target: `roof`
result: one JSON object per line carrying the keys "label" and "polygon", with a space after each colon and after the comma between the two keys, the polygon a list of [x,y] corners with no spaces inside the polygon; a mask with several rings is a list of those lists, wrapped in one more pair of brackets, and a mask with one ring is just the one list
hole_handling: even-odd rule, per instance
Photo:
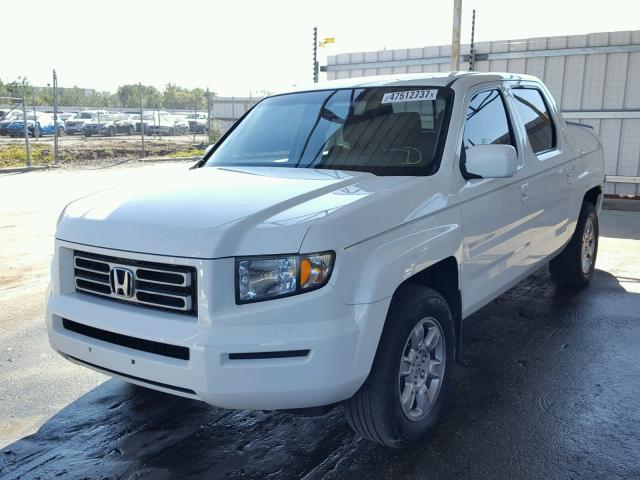
{"label": "roof", "polygon": [[[540,82],[538,78],[530,75],[500,72],[478,72],[461,71],[457,72],[431,72],[408,74],[398,74],[362,77],[347,78],[299,86],[287,91],[300,91],[321,90],[341,88],[356,88],[398,86],[431,86],[438,87],[445,86],[454,81],[465,79],[461,84],[462,88],[468,88],[473,85],[490,81],[509,80],[528,80]],[[278,93],[287,93],[283,91]]]}

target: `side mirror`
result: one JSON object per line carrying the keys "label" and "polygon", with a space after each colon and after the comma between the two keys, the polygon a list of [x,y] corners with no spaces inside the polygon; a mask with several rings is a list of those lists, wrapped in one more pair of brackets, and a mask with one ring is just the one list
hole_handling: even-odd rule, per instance
{"label": "side mirror", "polygon": [[468,173],[484,178],[504,178],[513,177],[517,170],[517,153],[514,147],[510,145],[494,144],[472,146],[465,152],[466,158],[465,166]]}

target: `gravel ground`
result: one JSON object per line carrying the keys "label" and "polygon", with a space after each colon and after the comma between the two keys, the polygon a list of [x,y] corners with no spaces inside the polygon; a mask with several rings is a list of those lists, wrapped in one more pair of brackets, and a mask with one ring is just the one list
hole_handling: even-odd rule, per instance
{"label": "gravel ground", "polygon": [[601,241],[595,277],[589,289],[575,294],[554,288],[544,268],[466,320],[463,351],[455,373],[455,381],[441,418],[431,437],[421,445],[404,451],[388,450],[363,441],[350,431],[338,407],[324,416],[310,418],[281,413],[230,411],[136,387],[63,361],[48,347],[43,320],[43,294],[56,217],[68,200],[119,183],[167,175],[190,166],[185,163],[136,165],[100,170],[34,172],[0,176],[0,354],[0,479],[233,478],[331,479],[394,478],[640,478],[640,212],[603,211],[601,215]]}

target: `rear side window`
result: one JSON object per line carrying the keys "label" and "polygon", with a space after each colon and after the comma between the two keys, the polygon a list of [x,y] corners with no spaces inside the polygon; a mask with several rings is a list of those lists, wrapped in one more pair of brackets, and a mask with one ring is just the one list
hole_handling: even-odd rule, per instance
{"label": "rear side window", "polygon": [[471,98],[467,111],[463,137],[463,145],[465,150],[476,145],[497,144],[514,145],[509,121],[504,102],[499,90],[495,89],[478,93]]}
{"label": "rear side window", "polygon": [[533,88],[514,88],[512,91],[515,97],[517,110],[524,124],[530,145],[535,153],[538,154],[555,148],[555,131],[549,110],[540,91]]}

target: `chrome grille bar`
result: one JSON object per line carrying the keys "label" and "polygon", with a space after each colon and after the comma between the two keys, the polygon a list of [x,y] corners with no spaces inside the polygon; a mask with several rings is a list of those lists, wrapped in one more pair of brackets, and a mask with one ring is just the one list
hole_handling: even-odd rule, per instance
{"label": "chrome grille bar", "polygon": [[[177,313],[196,315],[197,311],[196,284],[195,268],[191,267],[140,261],[113,257],[76,251],[74,255],[74,276],[75,286],[77,291],[141,306],[160,309]],[[123,268],[133,272],[134,289],[131,297],[115,294],[110,271],[115,268]]]}

